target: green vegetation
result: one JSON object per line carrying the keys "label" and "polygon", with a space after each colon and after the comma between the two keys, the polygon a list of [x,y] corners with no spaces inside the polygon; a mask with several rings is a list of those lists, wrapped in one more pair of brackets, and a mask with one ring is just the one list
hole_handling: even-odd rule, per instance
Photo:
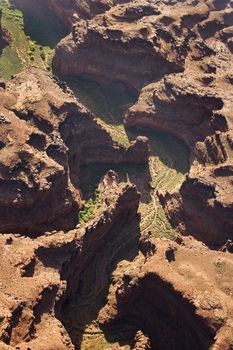
{"label": "green vegetation", "polygon": [[134,139],[138,134],[147,136],[150,141],[151,155],[149,163],[149,167],[145,165],[135,164],[123,164],[119,165],[99,164],[86,165],[81,168],[81,188],[83,193],[86,198],[91,198],[102,176],[110,169],[115,170],[118,174],[121,181],[126,182],[129,180],[136,185],[141,195],[141,201],[139,209],[141,216],[141,221],[140,226],[142,232],[147,231],[151,231],[154,236],[158,237],[162,236],[173,239],[177,236],[177,232],[172,227],[166,216],[163,208],[160,203],[157,195],[157,191],[163,191],[172,190],[181,185],[185,178],[189,164],[189,154],[188,150],[184,144],[171,135],[155,131],[140,132],[132,131],[130,134],[130,138]]}
{"label": "green vegetation", "polygon": [[79,220],[79,223],[86,223],[90,221],[93,217],[94,216],[95,210],[98,206],[99,198],[100,198],[100,194],[98,190],[97,189],[94,193],[93,198],[90,198],[85,204],[84,208],[80,211],[78,216]]}
{"label": "green vegetation", "polygon": [[[111,345],[111,343],[106,340],[104,334],[99,333],[87,334],[89,333],[85,331],[84,336],[82,342],[82,349],[85,350],[100,350],[109,349]],[[95,337],[95,341],[93,343],[93,336]]]}
{"label": "green vegetation", "polygon": [[[25,7],[21,5],[21,1],[17,0],[13,1],[1,0],[0,4],[0,8],[3,12],[2,25],[7,31],[11,39],[9,45],[3,51],[0,57],[0,76],[7,80],[13,75],[28,67],[35,66],[44,69],[50,69],[53,48],[58,40],[57,28],[50,19],[46,25],[46,21],[35,21],[36,16],[40,18],[39,14],[43,11],[38,9],[39,3],[35,1],[27,2],[26,3]],[[31,14],[30,8],[33,7],[34,18]],[[63,36],[65,33],[60,30],[59,35]],[[26,31],[27,27],[29,27],[33,29]],[[21,11],[27,9],[26,13]],[[44,40],[39,40],[40,37]]]}

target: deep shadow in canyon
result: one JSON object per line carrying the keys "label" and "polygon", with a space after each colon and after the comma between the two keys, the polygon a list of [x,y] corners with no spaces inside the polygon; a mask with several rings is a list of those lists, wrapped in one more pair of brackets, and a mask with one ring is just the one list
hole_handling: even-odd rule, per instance
{"label": "deep shadow in canyon", "polygon": [[[116,220],[114,227],[110,227],[107,235],[97,240],[93,237],[87,234],[83,241],[82,250],[72,257],[72,259],[68,265],[64,265],[62,274],[62,278],[68,281],[67,290],[57,307],[57,316],[63,323],[77,349],[81,349],[83,334],[88,326],[95,321],[98,325],[98,315],[100,311],[106,303],[109,289],[112,282],[111,277],[118,263],[124,260],[132,262],[138,254],[140,233],[139,222],[139,218],[133,218],[130,213],[126,210],[120,216],[121,220]],[[122,226],[122,222],[127,223]]]}
{"label": "deep shadow in canyon", "polygon": [[32,40],[36,41],[39,45],[46,46],[53,48],[57,45],[60,40],[68,34],[67,28],[58,20],[46,5],[39,1],[35,0],[10,0],[10,3],[18,10],[22,11],[24,19],[24,28],[25,34],[29,36]]}

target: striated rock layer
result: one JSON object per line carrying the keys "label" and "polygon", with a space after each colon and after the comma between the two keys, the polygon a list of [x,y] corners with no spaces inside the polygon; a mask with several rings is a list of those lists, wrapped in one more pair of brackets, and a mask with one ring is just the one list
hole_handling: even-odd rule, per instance
{"label": "striated rock layer", "polygon": [[96,163],[147,162],[149,152],[146,138],[139,138],[127,149],[114,143],[108,133],[94,120],[92,115],[71,95],[67,94],[66,87],[37,69],[32,69],[22,72],[6,85],[6,89],[0,89],[0,121],[1,135],[0,144],[1,148],[0,161],[0,191],[1,195],[0,206],[0,232],[19,232],[32,235],[51,229],[65,229],[74,227],[77,221],[78,210],[82,205],[81,196],[78,184],[79,167],[81,164]]}
{"label": "striated rock layer", "polygon": [[154,79],[159,79],[165,74],[183,70],[182,65],[185,55],[187,47],[186,42],[188,33],[183,33],[179,38],[175,31],[170,33],[168,39],[164,34],[163,28],[163,23],[158,21],[163,18],[162,11],[156,2],[151,4],[144,2],[130,2],[130,3],[118,5],[103,14],[96,16],[90,20],[82,20],[78,19],[74,22],[71,34],[60,42],[56,48],[53,63],[53,69],[63,75],[78,75],[83,74],[90,75],[96,79],[108,84],[115,85],[123,84],[134,91],[139,91],[142,86]]}
{"label": "striated rock layer", "polygon": [[178,5],[170,19],[174,19],[169,26],[178,25],[182,30],[187,29],[191,36],[188,44],[189,48],[184,64],[184,72],[166,76],[158,82],[149,84],[141,91],[138,102],[126,112],[125,123],[127,127],[148,127],[170,132],[182,140],[191,149],[191,167],[189,175],[179,191],[175,190],[170,194],[161,194],[161,199],[168,215],[173,223],[181,232],[190,234],[203,241],[212,247],[218,247],[233,239],[233,203],[232,199],[233,187],[231,170],[233,155],[232,108],[233,102],[231,74],[232,70],[232,53],[230,45],[230,35],[226,38],[223,33],[230,33],[230,29],[233,23],[233,11],[230,1],[201,1],[198,6],[188,7],[186,3]]}
{"label": "striated rock layer", "polygon": [[[144,88],[141,93],[138,102],[130,108],[125,117],[126,127],[147,127],[169,132],[181,139],[191,149],[191,156],[190,161],[192,165],[188,177],[179,190],[171,194],[161,194],[161,199],[172,222],[183,233],[191,234],[213,247],[218,247],[233,239],[233,204],[232,200],[233,186],[232,177],[233,135],[231,126],[232,122],[231,107],[233,103],[233,98],[228,81],[215,74],[215,81],[211,86],[207,86],[203,83],[204,75],[197,71],[195,77],[187,72],[168,76],[158,83],[153,83]],[[222,75],[223,71],[218,72]]]}
{"label": "striated rock layer", "polygon": [[149,155],[147,138],[139,137],[127,149],[113,142],[109,134],[77,100],[65,84],[34,68],[24,71],[9,82],[0,84],[0,223],[0,282],[0,350],[51,350],[98,349],[147,350],[195,349],[229,350],[233,349],[232,254],[233,212],[232,189],[233,185],[232,84],[232,46],[233,2],[226,0],[200,0],[125,1],[120,5],[113,1],[49,1],[45,2],[68,27],[74,22],[72,33],[57,46],[53,62],[54,68],[61,74],[88,75],[107,84],[126,87],[140,94],[137,103],[128,110],[125,116],[125,128],[152,128],[173,134],[189,146],[191,168],[182,186],[169,193],[157,193],[170,220],[184,234],[190,234],[213,248],[223,248],[214,251],[191,237],[178,237],[175,241],[153,238],[154,232],[140,231],[138,211],[140,196],[136,188],[128,182],[120,184],[115,173],[111,171],[104,177],[96,190],[97,198],[93,203],[93,219],[86,224],[77,225],[77,214],[83,203],[80,187],[80,165],[94,163],[147,163]]}

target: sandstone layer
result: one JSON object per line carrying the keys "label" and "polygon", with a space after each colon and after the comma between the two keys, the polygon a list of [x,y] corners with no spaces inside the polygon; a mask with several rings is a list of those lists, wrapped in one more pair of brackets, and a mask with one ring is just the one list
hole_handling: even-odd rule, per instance
{"label": "sandstone layer", "polygon": [[71,94],[67,93],[66,86],[51,78],[46,74],[36,69],[32,69],[23,72],[7,83],[6,89],[1,89],[0,107],[1,139],[0,169],[1,173],[0,190],[1,194],[0,213],[0,232],[18,232],[32,235],[43,232],[49,229],[65,229],[74,227],[77,222],[78,209],[82,207],[81,195],[79,188],[79,168],[81,164],[98,163],[147,162],[149,151],[146,138],[139,138],[127,149],[113,142],[109,134],[98,124],[90,113]]}
{"label": "sandstone layer", "polygon": [[158,82],[149,84],[141,91],[138,102],[126,113],[125,122],[127,127],[147,127],[167,131],[181,139],[191,149],[191,167],[189,175],[179,191],[160,196],[173,223],[181,232],[191,234],[213,247],[218,247],[233,239],[233,210],[232,195],[233,191],[231,170],[232,166],[233,147],[232,116],[231,110],[233,101],[231,76],[232,68],[232,52],[229,44],[230,36],[225,41],[223,33],[229,32],[233,22],[233,15],[230,2],[207,2],[203,1],[195,8],[190,7],[189,14],[182,12],[182,4],[176,15],[176,22],[182,28],[188,28],[192,34],[189,43],[189,51],[184,64],[184,73],[167,75]]}
{"label": "sandstone layer", "polygon": [[[133,263],[125,261],[119,263],[113,275],[113,283],[109,290],[108,302],[99,315],[99,321],[103,323],[103,327],[125,323],[142,331],[150,339],[150,343],[141,349],[186,349],[190,348],[201,349],[230,349],[232,345],[232,331],[231,327],[232,309],[232,281],[228,278],[224,281],[220,278],[225,278],[222,272],[228,266],[230,272],[232,264],[232,255],[216,252],[210,252],[206,247],[189,237],[176,243],[163,240],[152,240],[146,237],[141,240],[141,250],[144,255],[138,255]],[[230,312],[225,313],[226,307]],[[125,271],[123,277],[120,272]]]}

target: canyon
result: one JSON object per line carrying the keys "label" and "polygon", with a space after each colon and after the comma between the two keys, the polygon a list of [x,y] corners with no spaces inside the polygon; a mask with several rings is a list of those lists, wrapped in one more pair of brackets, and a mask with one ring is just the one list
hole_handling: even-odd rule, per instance
{"label": "canyon", "polygon": [[19,232],[34,235],[50,230],[73,228],[77,222],[77,211],[82,205],[80,192],[78,188],[78,176],[81,164],[99,163],[121,163],[128,162],[147,163],[149,155],[149,147],[146,138],[138,137],[127,149],[120,145],[115,145],[109,134],[95,121],[93,116],[81,105],[74,98],[71,93],[70,97],[63,91],[66,87],[60,87],[58,83],[40,71],[34,68],[21,73],[11,80],[1,92],[1,123],[2,127],[1,142],[1,221],[0,228],[1,232]]}
{"label": "canyon", "polygon": [[233,346],[233,278],[233,133],[232,129],[233,81],[233,0],[71,0],[66,2],[59,0],[4,0],[0,6],[0,249],[0,349],[7,350],[151,350],[193,349],[231,350]]}
{"label": "canyon", "polygon": [[[125,113],[125,128],[150,128],[171,133],[180,139],[191,149],[191,163],[190,176],[181,188],[179,193],[165,196],[164,206],[174,225],[187,234],[191,233],[209,245],[219,246],[232,239],[233,226],[232,215],[232,180],[231,169],[233,149],[232,118],[231,111],[232,99],[231,90],[232,82],[230,78],[232,70],[231,31],[233,23],[232,2],[200,1],[197,7],[193,1],[183,4],[175,2],[167,6],[161,1],[150,3],[137,2],[121,4],[89,20],[76,19],[73,24],[72,33],[60,42],[56,48],[53,63],[54,70],[63,75],[88,75],[105,84],[117,86],[124,89],[140,92],[138,101]],[[230,33],[226,38],[225,32]]]}

